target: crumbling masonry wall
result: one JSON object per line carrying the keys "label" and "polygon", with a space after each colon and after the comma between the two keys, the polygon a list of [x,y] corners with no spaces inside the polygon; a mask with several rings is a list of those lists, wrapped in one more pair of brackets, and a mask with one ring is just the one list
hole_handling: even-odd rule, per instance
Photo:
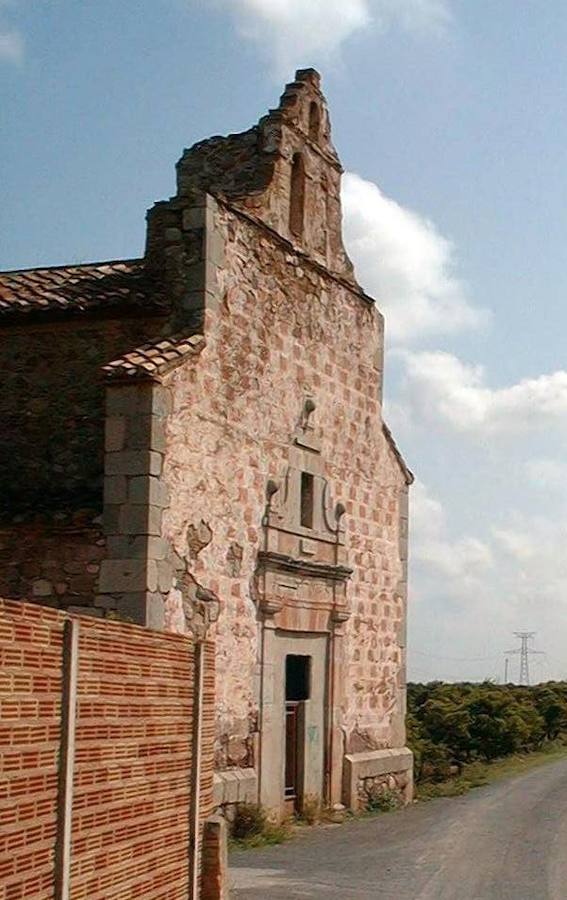
{"label": "crumbling masonry wall", "polygon": [[100,367],[109,360],[156,333],[156,322],[139,319],[112,319],[79,323],[75,321],[3,329],[0,350],[0,371],[2,375],[2,390],[0,394],[0,415],[3,425],[0,435],[0,491],[5,512],[24,519],[26,514],[85,508],[101,511],[104,441],[104,387],[101,382]]}
{"label": "crumbling masonry wall", "polygon": [[0,346],[0,370],[3,374],[0,395],[0,495],[2,499],[0,517],[0,594],[15,598],[25,598],[61,608],[92,606],[106,543],[102,530],[105,396],[99,367],[121,352],[157,333],[162,324],[158,319],[129,318],[100,320],[58,322],[3,328]]}
{"label": "crumbling masonry wall", "polygon": [[[353,613],[347,627],[347,679],[343,723],[346,752],[404,746],[404,568],[400,544],[407,493],[406,480],[382,427],[380,411],[382,320],[378,310],[343,280],[333,277],[292,249],[274,233],[224,203],[217,208],[217,228],[224,236],[224,262],[216,271],[218,306],[206,315],[206,344],[199,359],[178,368],[165,380],[173,402],[168,424],[164,472],[171,500],[163,515],[163,533],[199,583],[220,597],[222,610],[217,629],[217,763],[222,767],[253,767],[258,708],[257,685],[257,620],[254,592],[254,575],[261,538],[267,480],[286,471],[291,436],[298,423],[305,396],[314,398],[332,496],[345,503],[348,559],[354,571],[348,591]],[[179,593],[172,591],[166,605],[166,625],[176,631],[185,628]]]}
{"label": "crumbling masonry wall", "polygon": [[97,587],[101,563],[106,553],[106,543],[99,516],[93,522],[91,512],[79,512],[46,517],[38,522],[11,523],[6,526],[0,525],[0,596],[29,599],[44,605],[76,611],[92,606]]}
{"label": "crumbling masonry wall", "polygon": [[[197,315],[206,343],[199,357],[184,363],[162,380],[171,397],[162,476],[171,502],[162,512],[162,537],[196,589],[218,596],[223,606],[217,629],[217,766],[241,774],[247,795],[258,763],[259,635],[255,573],[264,538],[263,527],[268,479],[282,477],[288,465],[291,440],[308,397],[315,403],[314,425],[321,436],[321,455],[333,500],[344,503],[347,559],[354,572],[347,591],[352,614],[346,626],[344,702],[342,712],[343,751],[351,757],[352,786],[364,781],[368,756],[377,753],[389,761],[373,764],[386,772],[411,768],[411,754],[392,755],[387,748],[403,748],[405,741],[405,647],[408,473],[381,419],[383,320],[372,301],[360,290],[342,243],[340,197],[341,166],[331,141],[328,115],[316,72],[304,69],[286,88],[278,106],[246,133],[202,142],[184,153],[178,165],[178,196],[150,211],[147,260],[168,279],[178,322]],[[184,586],[174,577],[165,605],[165,627],[185,631]],[[348,784],[344,796],[355,793]]]}

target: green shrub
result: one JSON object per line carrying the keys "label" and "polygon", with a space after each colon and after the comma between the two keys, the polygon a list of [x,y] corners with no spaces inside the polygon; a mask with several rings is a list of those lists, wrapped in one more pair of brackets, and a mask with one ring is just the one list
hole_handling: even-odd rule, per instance
{"label": "green shrub", "polygon": [[313,825],[317,823],[321,820],[321,804],[320,797],[315,794],[307,794],[303,799],[300,813],[297,818],[302,822],[309,825]]}
{"label": "green shrub", "polygon": [[490,682],[450,684],[432,682],[428,684],[408,684],[408,715],[407,720],[408,744],[414,753],[415,779],[417,783],[439,783],[462,772],[463,768],[478,760],[489,761],[520,753],[529,753],[542,748],[544,744],[567,735],[567,682],[553,682],[532,687],[494,684]]}
{"label": "green shrub", "polygon": [[248,803],[238,804],[232,826],[232,835],[235,839],[240,840],[246,839],[262,833],[266,828],[268,821],[266,812],[260,805]]}
{"label": "green shrub", "polygon": [[388,788],[370,789],[367,794],[366,811],[371,812],[389,812],[400,808],[401,804],[401,800],[398,793]]}
{"label": "green shrub", "polygon": [[246,849],[282,843],[292,836],[291,824],[288,820],[276,823],[270,821],[266,811],[262,806],[255,804],[244,803],[238,804],[231,830],[231,841],[233,845]]}

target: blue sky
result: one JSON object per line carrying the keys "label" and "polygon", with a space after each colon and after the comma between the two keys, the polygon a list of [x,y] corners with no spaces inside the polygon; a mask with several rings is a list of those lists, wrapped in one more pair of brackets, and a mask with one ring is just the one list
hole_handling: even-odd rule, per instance
{"label": "blue sky", "polygon": [[418,480],[414,493],[410,675],[416,678],[499,676],[503,670],[502,651],[513,644],[512,630],[533,629],[547,657],[534,657],[534,677],[567,676],[567,561],[565,550],[567,535],[567,378],[565,352],[567,273],[567,56],[567,6],[559,0],[540,3],[497,0],[149,0],[85,3],[74,0],[0,0],[0,109],[2,181],[0,268],[137,256],[143,251],[145,209],[174,190],[174,165],[183,148],[206,136],[247,128],[275,101],[296,66],[317,65],[331,109],[334,139],[345,166],[345,226],[350,250],[363,282],[386,314],[389,337],[387,414]]}

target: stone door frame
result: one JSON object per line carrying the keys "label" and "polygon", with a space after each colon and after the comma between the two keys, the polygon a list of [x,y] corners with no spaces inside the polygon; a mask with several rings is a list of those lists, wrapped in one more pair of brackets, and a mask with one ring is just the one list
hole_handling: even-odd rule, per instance
{"label": "stone door frame", "polygon": [[261,805],[279,817],[286,814],[285,787],[285,665],[287,655],[309,656],[311,660],[311,693],[304,706],[305,740],[301,762],[303,768],[302,779],[302,792],[304,797],[308,795],[319,796],[324,803],[325,791],[329,707],[328,702],[328,673],[329,635],[324,633],[314,634],[293,632],[272,628],[265,628],[263,636],[263,659],[261,669],[261,708],[259,778],[259,797]]}
{"label": "stone door frame", "polygon": [[[318,793],[323,804],[340,803],[342,788],[343,741],[341,727],[341,710],[344,686],[344,624],[350,616],[346,592],[352,570],[346,566],[345,535],[342,523],[345,507],[339,503],[333,506],[325,461],[321,453],[321,433],[314,421],[316,406],[314,399],[306,396],[289,448],[287,469],[278,477],[268,480],[266,487],[266,508],[264,516],[264,548],[259,552],[256,579],[260,628],[260,730],[259,797],[262,804],[280,814],[284,795],[283,785],[285,758],[280,732],[284,724],[283,669],[284,655],[311,655],[318,672],[317,701],[321,706],[319,722],[323,771],[319,784],[307,781],[306,793]],[[304,488],[309,487],[309,515],[305,517]],[[307,646],[312,649],[308,652],[300,650]]]}

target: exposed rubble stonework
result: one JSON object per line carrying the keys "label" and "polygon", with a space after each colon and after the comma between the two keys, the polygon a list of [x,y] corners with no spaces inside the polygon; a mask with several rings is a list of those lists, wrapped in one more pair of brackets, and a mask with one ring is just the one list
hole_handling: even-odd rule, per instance
{"label": "exposed rubble stonework", "polygon": [[106,540],[102,532],[101,515],[93,520],[93,512],[88,510],[77,510],[72,516],[59,513],[48,519],[39,517],[34,521],[13,522],[0,524],[0,597],[25,597],[56,608],[64,608],[71,612],[83,611],[83,607],[92,607],[93,597],[96,592],[101,562],[106,554]]}
{"label": "exposed rubble stonework", "polygon": [[3,388],[0,394],[0,450],[2,463],[0,470],[1,521],[90,509],[96,515],[102,513],[105,397],[100,375],[101,364],[132,346],[130,341],[144,341],[160,325],[158,320],[144,318],[102,319],[85,317],[79,321],[51,319],[43,325],[16,307],[14,317],[0,316],[0,370]]}
{"label": "exposed rubble stonework", "polygon": [[[146,257],[121,271],[122,301],[71,298],[65,303],[13,300],[14,273],[0,277],[0,308],[7,328],[23,330],[31,314],[35,331],[113,328],[127,319],[132,341],[118,341],[103,359],[97,354],[97,390],[105,389],[105,456],[94,454],[83,468],[89,485],[104,481],[104,546],[92,610],[179,632],[203,628],[210,609],[221,607],[216,625],[217,671],[216,804],[226,809],[241,801],[258,801],[278,815],[300,808],[304,797],[356,807],[385,789],[410,799],[412,756],[405,746],[405,653],[408,489],[412,479],[382,418],[383,319],[373,300],[360,289],[342,242],[340,196],[341,165],[331,142],[328,113],[315,70],[301,70],[287,87],[278,106],[246,133],[205,140],[183,154],[177,168],[177,194],[149,210]],[[77,433],[102,448],[101,419],[91,414]],[[62,432],[59,453],[69,453],[81,442]],[[58,404],[74,389],[61,384]]]}

